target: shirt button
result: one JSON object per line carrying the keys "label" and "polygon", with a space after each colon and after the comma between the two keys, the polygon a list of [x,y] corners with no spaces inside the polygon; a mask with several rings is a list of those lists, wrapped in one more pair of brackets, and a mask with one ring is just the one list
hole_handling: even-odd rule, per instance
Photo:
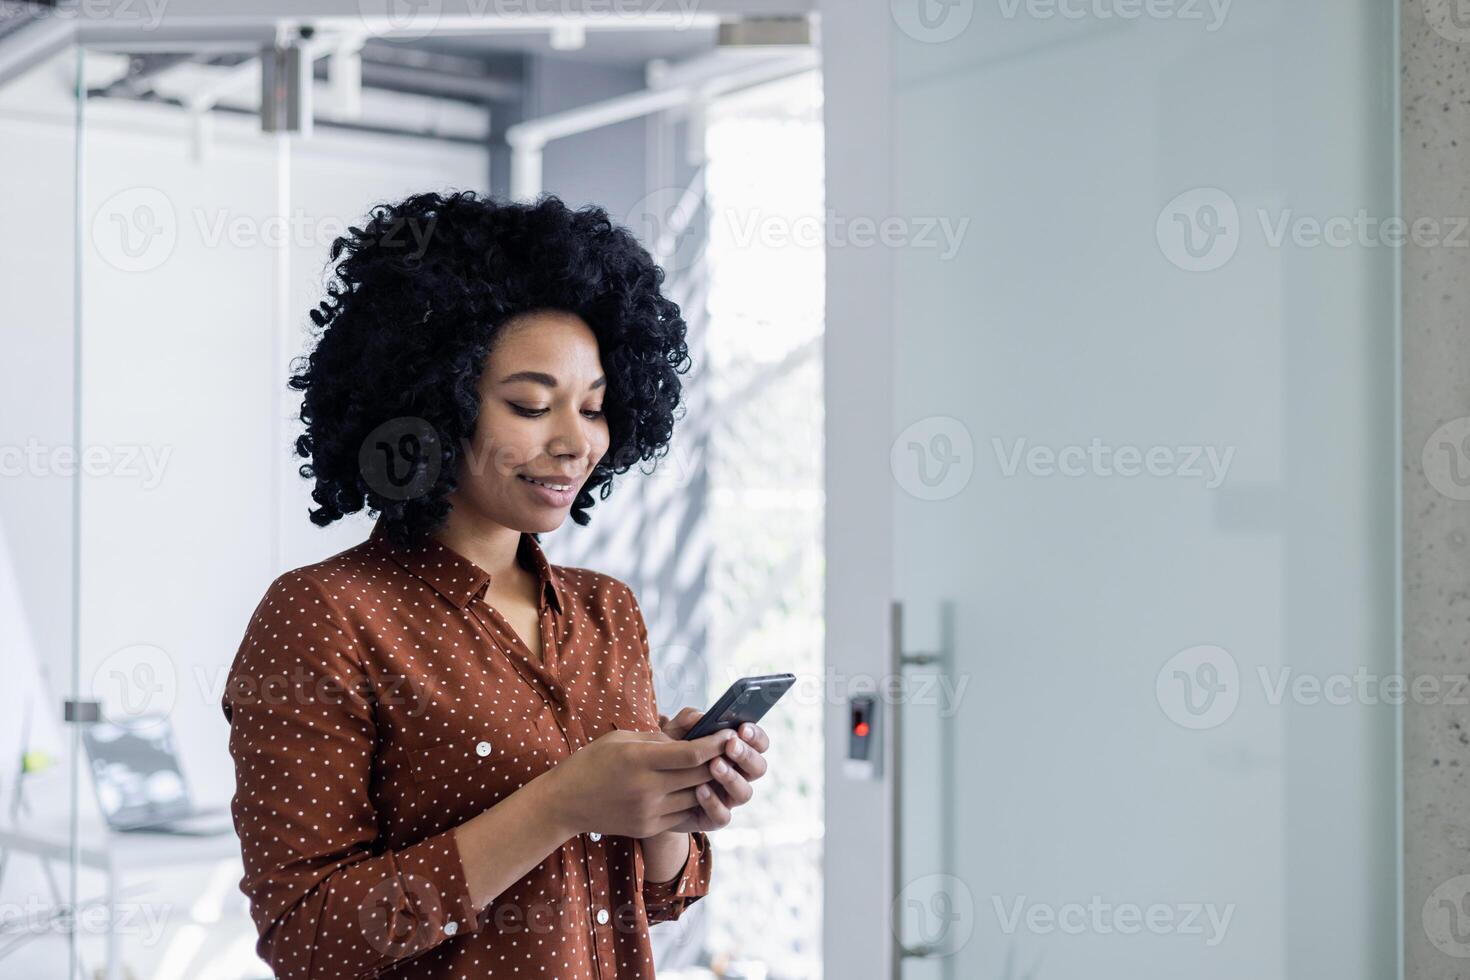
{"label": "shirt button", "polygon": [[475,748],[476,754],[482,757],[489,755],[491,749],[491,744],[487,741],[480,741]]}
{"label": "shirt button", "polygon": [[598,909],[596,913],[596,921],[600,924],[606,924],[609,919],[609,914],[606,908]]}
{"label": "shirt button", "polygon": [[589,835],[590,839],[594,842],[600,841],[602,837],[602,834],[598,832],[590,832]]}
{"label": "shirt button", "polygon": [[448,921],[443,927],[444,933],[448,936],[452,936],[456,934],[458,930],[458,924],[453,921]]}

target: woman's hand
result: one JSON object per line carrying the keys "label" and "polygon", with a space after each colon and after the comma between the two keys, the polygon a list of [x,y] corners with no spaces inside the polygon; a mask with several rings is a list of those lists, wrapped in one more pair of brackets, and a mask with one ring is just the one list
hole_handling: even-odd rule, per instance
{"label": "woman's hand", "polygon": [[[672,832],[710,831],[729,825],[733,808],[746,804],[753,796],[752,782],[762,777],[769,768],[763,755],[769,746],[769,737],[758,724],[747,722],[738,726],[736,738],[731,738],[725,743],[723,755],[712,759],[708,766],[714,781],[697,787],[694,793],[699,805],[686,813],[686,820],[670,828]],[[693,707],[684,707],[672,718],[659,714],[660,729],[671,739],[680,740],[704,714]],[[690,745],[705,741],[702,737]]]}
{"label": "woman's hand", "polygon": [[726,743],[741,740],[725,730],[692,741],[672,740],[661,732],[612,730],[591,741],[545,774],[552,803],[548,817],[557,821],[569,837],[589,831],[639,838],[675,831],[686,822],[688,812],[699,809],[696,789],[711,780],[711,762],[718,763]]}

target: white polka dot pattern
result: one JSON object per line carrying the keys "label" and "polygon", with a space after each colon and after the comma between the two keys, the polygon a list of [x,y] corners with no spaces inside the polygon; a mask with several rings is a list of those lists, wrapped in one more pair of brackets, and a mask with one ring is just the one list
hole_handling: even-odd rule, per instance
{"label": "white polka dot pattern", "polygon": [[491,575],[438,541],[407,549],[390,543],[379,521],[368,540],[333,557],[277,576],[252,615],[230,670],[221,706],[229,723],[237,788],[230,804],[246,867],[240,884],[260,936],[255,950],[282,980],[382,977],[445,980],[496,976],[591,980],[654,977],[648,924],[677,918],[709,888],[713,859],[707,834],[693,833],[685,866],[667,883],[645,882],[640,840],[591,832],[568,841],[482,909],[472,904],[453,830],[610,729],[658,730],[646,623],[630,588],[610,575],[549,564],[535,538],[523,533],[517,559],[539,577],[539,659],[484,597]]}

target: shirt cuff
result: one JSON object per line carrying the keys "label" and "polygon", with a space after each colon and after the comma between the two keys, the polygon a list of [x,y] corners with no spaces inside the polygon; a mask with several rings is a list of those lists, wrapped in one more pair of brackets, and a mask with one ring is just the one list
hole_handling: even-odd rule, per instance
{"label": "shirt cuff", "polygon": [[642,891],[648,922],[671,921],[679,918],[687,907],[708,893],[712,868],[712,853],[706,832],[690,832],[689,836],[689,850],[684,865],[672,879],[666,882],[643,882]]}
{"label": "shirt cuff", "polygon": [[382,922],[383,936],[398,940],[384,950],[390,957],[366,975],[371,977],[396,968],[436,948],[450,938],[481,933],[483,924],[469,891],[458,839],[452,828],[390,854],[398,872],[396,887],[382,897],[382,907],[390,911]]}
{"label": "shirt cuff", "polygon": [[476,907],[469,890],[458,837],[452,828],[397,852],[398,862],[406,878],[426,881],[432,890],[429,894],[438,896],[438,909],[430,902],[430,908],[421,910],[433,930],[444,937],[477,933],[481,930],[480,909]]}

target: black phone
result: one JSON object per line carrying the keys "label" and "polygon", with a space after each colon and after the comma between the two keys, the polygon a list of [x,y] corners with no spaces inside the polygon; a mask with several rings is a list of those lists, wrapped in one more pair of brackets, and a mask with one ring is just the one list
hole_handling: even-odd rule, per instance
{"label": "black phone", "polygon": [[792,672],[744,677],[736,681],[684,736],[684,740],[693,740],[726,728],[735,728],[746,722],[757,723],[794,683],[795,676]]}

